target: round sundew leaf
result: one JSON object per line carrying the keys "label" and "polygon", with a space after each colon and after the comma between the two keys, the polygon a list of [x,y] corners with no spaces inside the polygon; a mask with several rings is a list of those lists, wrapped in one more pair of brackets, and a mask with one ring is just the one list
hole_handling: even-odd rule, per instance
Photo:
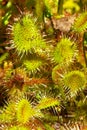
{"label": "round sundew leaf", "polygon": [[57,45],[57,46],[54,51],[53,54],[53,58],[56,63],[68,63],[72,61],[73,61],[74,58],[76,54],[76,45],[67,38],[65,38],[61,39],[61,40]]}
{"label": "round sundew leaf", "polygon": [[35,24],[34,20],[33,19],[28,16],[30,15],[26,15],[21,18],[20,19],[20,20],[13,24],[12,31],[12,35],[13,45],[16,49],[18,53],[19,54],[23,54],[21,55],[26,54],[29,52],[34,51],[40,48],[41,49],[46,47],[46,44],[42,38],[41,35],[38,30],[36,25]]}
{"label": "round sundew leaf", "polygon": [[79,17],[78,16],[74,23],[72,29],[77,32],[80,33],[86,30],[87,28],[87,12],[82,13]]}
{"label": "round sundew leaf", "polygon": [[77,92],[78,90],[83,89],[84,89],[86,81],[86,79],[84,73],[78,70],[73,70],[75,71],[68,72],[68,73],[64,75],[63,79],[64,85],[70,88],[72,94]]}
{"label": "round sundew leaf", "polygon": [[23,99],[19,101],[17,108],[17,118],[18,122],[23,123],[24,124],[28,122],[31,117],[32,119],[34,111],[31,105],[28,101],[27,99]]}
{"label": "round sundew leaf", "polygon": [[43,60],[37,59],[32,59],[28,60],[25,60],[23,64],[27,71],[32,72],[37,72],[37,70],[39,70],[42,65],[43,67]]}

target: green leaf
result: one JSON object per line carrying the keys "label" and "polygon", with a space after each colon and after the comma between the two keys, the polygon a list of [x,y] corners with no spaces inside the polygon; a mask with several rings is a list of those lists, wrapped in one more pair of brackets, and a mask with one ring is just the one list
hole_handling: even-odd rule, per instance
{"label": "green leaf", "polygon": [[60,102],[56,99],[49,97],[51,98],[47,97],[43,97],[45,98],[42,98],[37,106],[37,109],[44,109],[58,105],[57,106],[61,105],[60,104]]}
{"label": "green leaf", "polygon": [[9,53],[4,53],[0,58],[0,64],[2,64],[2,63],[9,55]]}

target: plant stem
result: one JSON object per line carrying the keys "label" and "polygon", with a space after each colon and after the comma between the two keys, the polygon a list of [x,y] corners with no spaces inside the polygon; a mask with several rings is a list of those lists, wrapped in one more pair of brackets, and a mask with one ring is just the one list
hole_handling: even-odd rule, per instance
{"label": "plant stem", "polygon": [[63,14],[63,6],[64,0],[58,0],[58,11],[57,11],[59,15]]}
{"label": "plant stem", "polygon": [[83,11],[83,4],[82,0],[79,0],[79,2],[80,10]]}

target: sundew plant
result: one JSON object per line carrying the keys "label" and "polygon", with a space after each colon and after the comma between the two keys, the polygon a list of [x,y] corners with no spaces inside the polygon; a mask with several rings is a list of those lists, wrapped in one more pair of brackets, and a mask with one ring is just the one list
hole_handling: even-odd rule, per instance
{"label": "sundew plant", "polygon": [[0,130],[87,130],[87,2],[80,0],[29,0],[0,0]]}

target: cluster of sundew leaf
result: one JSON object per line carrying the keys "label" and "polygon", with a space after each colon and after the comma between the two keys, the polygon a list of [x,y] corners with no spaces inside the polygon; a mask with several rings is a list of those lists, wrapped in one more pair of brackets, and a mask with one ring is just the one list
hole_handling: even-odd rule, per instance
{"label": "cluster of sundew leaf", "polygon": [[17,20],[19,21],[14,22],[11,28],[12,32],[11,34],[12,40],[11,39],[12,47],[14,47],[15,48],[19,55],[25,55],[25,54],[27,55],[29,53],[38,51],[36,50],[38,49],[42,49],[46,47],[46,43],[45,42],[41,36],[41,35],[38,29],[34,20],[29,14],[25,14],[23,17],[19,17],[21,18]]}
{"label": "cluster of sundew leaf", "polygon": [[[42,98],[38,104],[36,106],[32,107],[31,103],[26,99],[23,99],[19,101],[17,108],[17,118],[20,123],[23,123],[24,121],[24,124],[28,122],[30,118],[31,120],[33,116],[34,117],[40,118],[44,117],[43,112],[42,114],[41,110],[44,109],[55,106],[59,106],[60,105],[60,101],[54,98],[44,97],[46,98]],[[27,120],[26,118],[27,116]]]}
{"label": "cluster of sundew leaf", "polygon": [[[0,114],[0,123],[1,121],[3,125],[3,122],[7,122],[10,123],[15,121],[16,124],[14,125],[16,126],[17,122],[18,123],[21,125],[25,125],[25,127],[28,122],[29,124],[29,121],[34,119],[35,118],[39,119],[40,118],[44,118],[44,116],[42,112],[41,111],[42,109],[46,109],[50,107],[57,106],[59,107],[60,103],[60,101],[54,98],[44,97],[46,98],[41,98],[39,103],[37,105],[33,106],[33,104],[26,98],[22,98],[18,100],[20,101],[15,100],[12,102],[8,102],[7,106],[2,110],[2,114]],[[17,128],[21,128],[19,127],[14,127],[12,127],[16,129]]]}
{"label": "cluster of sundew leaf", "polygon": [[52,55],[53,55],[53,59],[55,62],[56,63],[67,63],[65,64],[72,62],[75,57],[77,53],[77,51],[76,44],[73,42],[69,40],[71,39],[67,38],[63,38],[59,41],[61,42],[58,42],[57,46],[56,46]]}
{"label": "cluster of sundew leaf", "polygon": [[72,27],[72,31],[73,29],[74,31],[79,33],[84,32],[87,28],[87,12],[83,12],[85,13],[79,14],[81,15],[77,17]]}
{"label": "cluster of sundew leaf", "polygon": [[29,99],[22,98],[24,99],[21,99],[18,103],[14,101],[15,102],[8,103],[7,105],[3,110],[2,114],[0,114],[1,118],[0,117],[0,122],[6,122],[10,123],[14,120],[20,124],[25,124],[31,119],[33,118],[31,117],[40,117],[38,116],[42,117],[44,115],[38,110],[33,108],[31,104],[28,100]]}

